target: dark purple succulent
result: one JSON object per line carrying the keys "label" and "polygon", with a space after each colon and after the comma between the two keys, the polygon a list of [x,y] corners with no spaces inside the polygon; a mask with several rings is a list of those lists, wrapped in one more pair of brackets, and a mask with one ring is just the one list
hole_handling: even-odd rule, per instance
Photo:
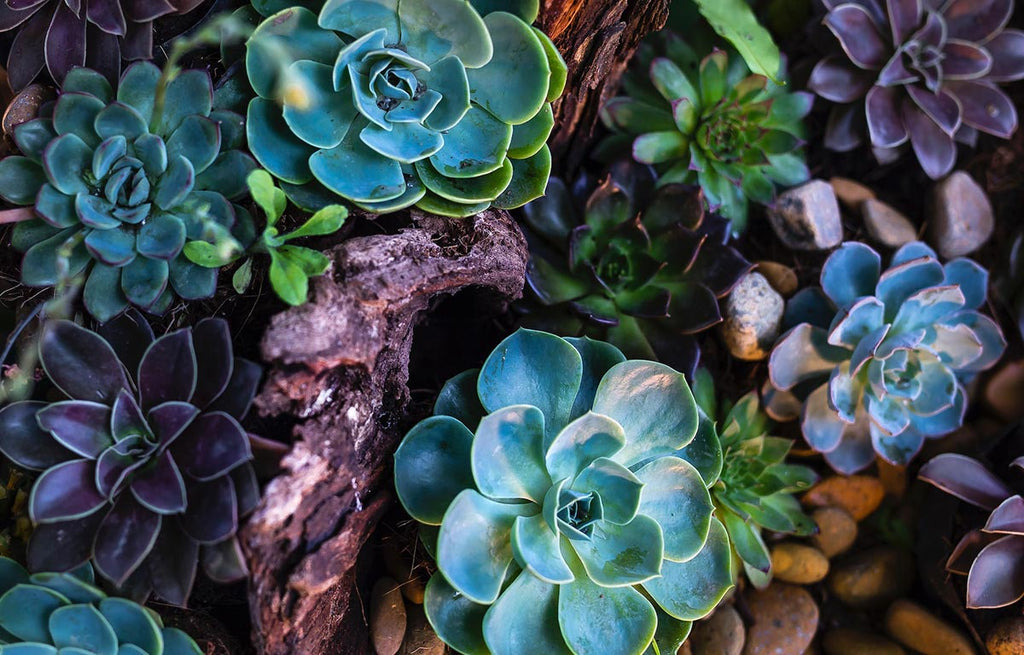
{"label": "dark purple succulent", "polygon": [[173,604],[186,604],[200,561],[206,574],[215,581],[239,580],[247,572],[236,536],[240,517],[254,509],[259,497],[248,436],[239,423],[252,401],[261,372],[256,364],[233,356],[227,323],[220,319],[203,319],[193,328],[180,329],[156,339],[146,321],[132,311],[93,332],[64,319],[45,323],[40,336],[39,355],[45,374],[68,399],[55,402],[22,401],[0,409],[0,451],[18,465],[41,472],[30,494],[29,513],[35,528],[28,547],[28,565],[31,570],[68,571],[91,559],[97,571],[126,593],[141,599],[152,593]]}
{"label": "dark purple succulent", "polygon": [[895,159],[895,149],[909,142],[926,174],[937,179],[952,170],[956,159],[956,140],[971,144],[979,131],[1006,139],[1017,129],[1018,119],[1014,105],[996,84],[1024,78],[1024,31],[1004,28],[1013,12],[1014,0],[822,0],[828,11],[823,22],[837,37],[843,53],[827,56],[813,70],[808,85],[818,95],[835,102],[827,127],[826,146],[837,151],[849,151],[862,143],[862,126],[866,122],[870,143],[881,161]]}
{"label": "dark purple succulent", "polygon": [[152,58],[153,34],[152,20],[166,15],[186,13],[199,5],[204,0],[0,0],[0,32],[17,30],[11,47],[7,65],[10,85],[17,90],[31,83],[45,66],[58,85],[73,67],[84,66],[100,71],[113,83],[118,79],[121,59],[134,60]]}

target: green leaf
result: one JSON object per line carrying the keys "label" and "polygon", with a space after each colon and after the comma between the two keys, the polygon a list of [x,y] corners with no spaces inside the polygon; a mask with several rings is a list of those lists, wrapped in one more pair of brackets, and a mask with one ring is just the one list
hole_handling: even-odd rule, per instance
{"label": "green leaf", "polygon": [[246,179],[247,184],[253,199],[266,215],[268,225],[274,225],[283,213],[286,207],[287,199],[283,191],[275,187],[273,178],[265,171],[257,169],[251,172]]}
{"label": "green leaf", "polygon": [[664,535],[656,520],[641,514],[625,525],[618,525],[604,520],[594,529],[590,540],[573,540],[571,544],[584,566],[590,580],[603,587],[618,587],[640,583],[656,577],[661,573],[664,549]]}
{"label": "green leaf", "polygon": [[283,257],[298,265],[307,277],[313,277],[321,275],[325,272],[330,265],[330,259],[322,253],[313,249],[296,246],[287,245],[283,245],[276,249],[278,254]]}
{"label": "green leaf", "polygon": [[269,276],[273,289],[282,300],[293,306],[301,305],[306,301],[308,290],[308,277],[300,264],[290,258],[282,256],[277,250],[270,250],[271,262]]}
{"label": "green leaf", "polygon": [[668,560],[685,561],[701,550],[707,539],[713,508],[711,497],[697,470],[689,463],[677,457],[662,457],[639,469],[636,474],[643,484],[639,512],[656,520],[665,533],[664,555]]}
{"label": "green leaf", "polygon": [[515,209],[543,196],[545,192],[551,170],[552,160],[549,148],[545,143],[537,153],[526,159],[511,159],[513,174],[512,181],[497,199],[492,202],[493,206],[502,209]]}
{"label": "green leaf", "polygon": [[444,642],[465,655],[490,655],[490,651],[485,643],[483,635],[483,621],[489,606],[472,602],[448,583],[440,572],[433,574],[426,586],[423,607],[430,624]]}
{"label": "green leaf", "polygon": [[781,65],[779,50],[768,31],[760,25],[754,13],[746,0],[694,0],[703,16],[707,19],[712,28],[735,47],[753,72],[767,76],[777,83],[781,83],[779,78]]}
{"label": "green leaf", "polygon": [[16,205],[31,205],[35,202],[36,196],[42,186],[47,184],[47,178],[41,166],[26,157],[14,156],[8,156],[0,160],[0,197],[9,202]]}
{"label": "green leaf", "polygon": [[[558,617],[558,605],[559,587],[524,571],[508,587],[486,613],[483,624],[485,640],[492,651],[497,655],[525,653],[543,653],[547,655],[571,655],[560,632]],[[565,565],[565,570],[568,574],[568,581],[572,581],[572,572]]]}
{"label": "green leaf", "polygon": [[544,415],[535,407],[527,405],[514,405],[501,408],[481,420],[472,444],[472,473],[479,491],[493,500],[530,500],[540,505],[552,483],[544,465]]}
{"label": "green leaf", "polygon": [[330,205],[319,210],[299,228],[284,236],[285,240],[309,236],[316,236],[332,234],[341,228],[348,216],[348,210],[340,205]]}
{"label": "green leaf", "polygon": [[768,572],[771,568],[770,556],[760,534],[760,529],[747,522],[734,512],[720,507],[720,517],[728,531],[729,537],[735,550],[742,560],[754,568],[763,572]]}
{"label": "green leaf", "polygon": [[537,114],[527,122],[513,127],[513,136],[509,147],[508,156],[513,159],[524,159],[533,156],[544,146],[554,125],[553,111],[550,104],[545,104]]}
{"label": "green leaf", "polygon": [[621,427],[610,418],[589,411],[565,427],[555,438],[547,450],[545,456],[546,467],[552,480],[573,479],[582,470],[600,458],[613,456],[624,445],[625,439]]}
{"label": "green leaf", "polygon": [[251,283],[252,277],[252,271],[253,261],[250,257],[236,270],[232,277],[232,285],[237,294],[243,294],[248,288]]}
{"label": "green leaf", "polygon": [[209,243],[204,241],[195,240],[187,242],[184,246],[182,251],[188,260],[202,267],[214,269],[224,266],[232,262],[236,257],[236,252],[224,248],[216,244]]}
{"label": "green leaf", "polygon": [[0,599],[0,628],[24,641],[49,642],[50,638],[48,618],[56,609],[67,605],[68,601],[63,595],[46,588],[25,584],[18,584],[8,591]]}
{"label": "green leaf", "polygon": [[724,527],[717,519],[712,519],[710,531],[704,546],[697,555],[685,562],[674,562],[667,560],[663,563],[662,576],[642,584],[644,588],[665,612],[677,619],[684,620],[697,620],[710,613],[733,585],[732,556],[729,546],[729,538]]}
{"label": "green leaf", "polygon": [[[473,101],[479,104],[504,123],[513,125],[523,123],[535,116],[547,99],[549,78],[551,73],[547,52],[540,40],[531,28],[520,19],[508,13],[499,12],[490,14],[484,19],[493,41],[495,54],[484,67],[467,71]],[[509,89],[515,89],[515,93],[508,93]]]}
{"label": "green leaf", "polygon": [[571,582],[574,578],[560,551],[560,533],[551,527],[544,515],[538,514],[527,517],[518,517],[514,524],[511,537],[512,548],[517,562],[533,576],[551,584],[562,584]]}
{"label": "green leaf", "polygon": [[420,522],[432,525],[440,525],[446,511],[456,496],[464,490],[475,487],[471,465],[471,448],[474,436],[461,422],[449,416],[434,416],[421,421],[408,432],[395,453],[395,485],[397,494],[402,505],[411,516]]}

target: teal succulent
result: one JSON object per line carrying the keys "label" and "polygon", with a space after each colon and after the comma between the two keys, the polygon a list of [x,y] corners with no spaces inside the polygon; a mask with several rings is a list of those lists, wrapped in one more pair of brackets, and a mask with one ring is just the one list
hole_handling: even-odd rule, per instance
{"label": "teal succulent", "polygon": [[602,122],[614,133],[600,146],[607,154],[631,149],[634,160],[655,166],[660,174],[659,184],[681,183],[699,184],[712,208],[733,222],[734,230],[744,231],[750,201],[766,204],[773,202],[776,183],[787,187],[807,180],[810,174],[799,151],[805,131],[800,120],[810,111],[813,97],[803,92],[791,93],[762,75],[751,74],[743,60],[718,49],[702,59],[676,35],[664,30],[642,45],[631,68],[623,80],[624,95],[609,100],[601,109]]}
{"label": "teal succulent", "polygon": [[560,95],[566,78],[565,64],[548,37],[530,25],[538,13],[538,2],[519,2],[498,12],[497,3],[484,0],[424,0],[402,3],[397,0],[329,0],[316,15],[307,8],[272,0],[254,3],[267,17],[247,42],[246,71],[257,96],[249,103],[247,130],[251,150],[262,166],[283,182],[290,195],[308,185],[321,186],[367,210],[382,213],[413,206],[441,215],[468,216],[492,206],[513,209],[543,194],[552,161],[545,142],[554,124],[550,103]]}
{"label": "teal succulent", "polygon": [[68,573],[37,573],[30,575],[17,562],[0,556],[0,653],[15,655],[201,655],[203,651],[187,634],[178,629],[165,627],[158,614],[127,599],[110,597],[95,586],[92,568],[86,565]]}
{"label": "teal succulent", "polygon": [[[747,576],[755,586],[764,587],[770,582],[772,573],[770,554],[761,536],[762,530],[805,536],[816,533],[818,527],[805,515],[793,494],[807,490],[817,481],[817,475],[809,467],[785,463],[793,440],[769,436],[770,420],[762,410],[757,392],[746,393],[733,405],[716,403],[713,378],[706,369],[699,369],[694,377],[694,394],[701,409],[699,432],[717,433],[717,439],[698,439],[683,451],[691,461],[707,462],[706,468],[717,473],[708,480],[717,516],[727,529],[732,546],[742,562]],[[719,444],[719,449],[705,447]]]}
{"label": "teal succulent", "polygon": [[84,305],[99,321],[106,321],[131,305],[159,314],[176,298],[193,299],[211,296],[216,288],[217,270],[198,267],[181,255],[185,243],[230,230],[243,239],[252,227],[239,217],[229,200],[245,192],[244,178],[256,165],[242,150],[242,118],[234,113],[212,110],[212,84],[206,71],[185,71],[163,87],[160,69],[150,63],[136,63],[124,72],[116,92],[101,74],[81,67],[69,73],[51,115],[29,121],[15,128],[14,139],[22,155],[0,160],[0,196],[15,205],[32,206],[36,218],[16,225],[12,240],[16,248],[25,252],[21,280],[28,286],[54,286],[63,275],[85,274]]}
{"label": "teal succulent", "polygon": [[690,622],[709,614],[733,583],[727,531],[715,517],[703,471],[679,451],[699,437],[697,407],[683,375],[660,363],[626,359],[613,345],[584,338],[561,338],[547,333],[521,329],[501,343],[480,369],[464,372],[445,384],[435,406],[435,415],[412,427],[395,454],[395,480],[399,498],[409,514],[422,523],[421,536],[437,560],[438,571],[427,584],[424,606],[428,619],[443,640],[461,653],[507,655],[529,652],[624,655],[676,651],[689,632]]}
{"label": "teal succulent", "polygon": [[804,439],[839,472],[849,474],[869,466],[877,454],[894,465],[906,466],[928,438],[943,436],[961,426],[968,401],[965,385],[977,373],[997,363],[1007,344],[996,322],[976,311],[986,300],[988,272],[970,259],[959,258],[942,265],[929,247],[919,242],[908,243],[895,253],[888,271],[881,272],[881,256],[867,245],[853,242],[841,245],[827,260],[821,274],[821,289],[807,289],[790,300],[785,320],[791,324],[801,321],[780,338],[769,357],[769,412],[789,419],[787,407],[801,407],[801,425]]}

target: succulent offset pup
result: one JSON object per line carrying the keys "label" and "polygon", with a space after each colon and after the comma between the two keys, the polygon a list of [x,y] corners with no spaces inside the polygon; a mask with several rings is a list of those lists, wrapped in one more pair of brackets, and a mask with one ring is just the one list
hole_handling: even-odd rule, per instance
{"label": "succulent offset pup", "polygon": [[418,423],[406,436],[395,454],[395,479],[398,496],[409,514],[422,523],[421,535],[440,569],[427,584],[424,606],[428,618],[443,641],[463,654],[514,655],[528,652],[624,655],[640,655],[653,646],[663,653],[675,652],[689,633],[690,622],[709,614],[733,583],[727,530],[715,518],[705,479],[679,450],[694,440],[698,422],[697,406],[683,375],[660,363],[628,360],[610,344],[521,329],[501,343],[480,369],[467,371],[448,381],[435,404],[435,416]]}
{"label": "succulent offset pup", "polygon": [[25,252],[21,276],[27,286],[51,286],[63,275],[87,274],[83,300],[90,313],[102,323],[132,305],[155,313],[163,312],[177,295],[189,300],[211,296],[216,288],[217,270],[198,267],[181,254],[186,241],[206,239],[211,229],[233,230],[241,236],[252,232],[251,221],[238,217],[229,199],[245,194],[245,177],[256,163],[242,151],[242,118],[235,113],[212,110],[212,85],[207,72],[186,70],[166,86],[163,105],[156,103],[161,72],[153,63],[136,63],[124,73],[116,92],[101,74],[81,67],[69,73],[51,115],[26,122],[15,128],[14,139],[23,155],[0,159],[0,197],[16,205],[31,206],[37,218],[17,224],[12,237],[13,246]]}
{"label": "succulent offset pup", "polygon": [[524,303],[523,308],[530,313],[523,323],[561,334],[584,334],[610,342],[630,357],[659,360],[691,376],[701,355],[695,335],[721,321],[718,299],[725,296],[753,265],[729,245],[729,221],[704,209],[704,197],[698,187],[670,184],[657,189],[649,167],[622,161],[611,168],[608,177],[586,198],[573,198],[563,181],[552,177],[547,195],[526,205],[524,212],[532,254],[526,278],[533,297],[544,307]]}
{"label": "succulent offset pup", "polygon": [[917,241],[903,246],[894,255],[889,269],[881,273],[881,256],[864,243],[843,243],[827,260],[821,274],[821,289],[806,289],[791,300],[786,313],[806,320],[783,335],[774,347],[769,360],[770,412],[786,413],[782,406],[792,406],[792,395],[776,391],[794,391],[802,400],[801,426],[804,438],[839,472],[849,474],[869,466],[877,454],[895,465],[907,465],[927,439],[945,435],[962,425],[967,400],[964,383],[999,360],[1007,344],[997,323],[976,311],[985,301],[989,274],[976,263],[963,257],[941,265],[931,248]]}
{"label": "succulent offset pup", "polygon": [[414,205],[433,214],[469,216],[491,207],[515,208],[543,194],[552,161],[545,142],[554,123],[550,103],[560,95],[566,79],[566,67],[548,37],[529,25],[537,18],[538,2],[498,3],[481,0],[420,0],[416,2],[329,0],[317,14],[286,2],[266,1],[254,5],[265,13],[281,9],[262,22],[247,43],[246,70],[257,97],[248,104],[248,145],[261,165],[287,185],[319,185],[369,211],[384,213]]}
{"label": "succulent offset pup", "polygon": [[0,451],[18,465],[41,472],[32,489],[28,511],[35,526],[28,548],[29,569],[67,571],[91,560],[100,574],[133,597],[144,599],[152,592],[170,604],[185,605],[200,562],[210,579],[229,582],[246,576],[246,568],[236,536],[240,518],[252,510],[260,498],[247,434],[239,423],[251,404],[261,372],[258,365],[233,356],[227,322],[211,318],[154,340],[152,331],[136,312],[105,324],[100,335],[63,319],[44,324],[39,349],[40,361],[51,382],[70,399],[57,402],[20,401],[0,409]]}
{"label": "succulent offset pup", "polygon": [[[948,572],[967,576],[966,607],[973,609],[995,608],[1010,605],[1024,597],[1024,583],[1016,573],[1024,563],[1024,499],[978,461],[960,454],[947,453],[936,456],[920,468],[919,478],[971,504],[991,512],[983,529],[969,531],[953,550],[946,565]],[[1009,465],[1024,470],[1024,457],[1018,457]]]}
{"label": "succulent offset pup", "polygon": [[67,573],[29,573],[16,562],[6,557],[0,557],[0,652],[27,655],[55,655],[59,652],[78,655],[201,655],[202,651],[192,638],[179,629],[165,627],[159,615],[153,611],[124,598],[109,597],[96,586],[92,567],[85,565]]}
{"label": "succulent offset pup", "polygon": [[776,183],[787,187],[807,180],[810,174],[799,151],[805,133],[801,120],[811,109],[813,95],[801,92],[789,93],[763,75],[751,74],[742,58],[717,50],[702,59],[680,38],[669,31],[661,31],[644,42],[623,82],[624,95],[610,100],[601,109],[601,119],[615,134],[601,143],[600,150],[613,153],[631,150],[634,160],[657,167],[660,184],[680,183],[699,184],[711,208],[732,221],[735,231],[745,230],[749,201],[767,204],[774,199]]}
{"label": "succulent offset pup", "polygon": [[1012,102],[996,84],[1024,78],[1024,31],[1004,28],[1013,13],[1014,0],[823,0],[828,12],[823,22],[840,42],[841,53],[825,57],[814,69],[807,86],[817,94],[836,103],[827,124],[826,146],[843,152],[860,145],[865,120],[870,143],[883,162],[896,158],[895,148],[909,142],[924,171],[932,178],[940,178],[952,170],[956,159],[955,139],[972,145],[979,131],[1008,139],[1018,126],[1017,112]]}

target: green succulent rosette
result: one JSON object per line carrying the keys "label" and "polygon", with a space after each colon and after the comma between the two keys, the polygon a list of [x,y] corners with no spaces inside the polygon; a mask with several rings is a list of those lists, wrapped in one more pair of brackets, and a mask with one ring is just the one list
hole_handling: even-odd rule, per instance
{"label": "green succulent rosette", "polygon": [[216,288],[217,270],[194,265],[181,253],[188,240],[214,240],[218,234],[232,232],[241,239],[251,239],[251,218],[238,215],[230,200],[245,193],[244,179],[256,163],[240,150],[244,137],[242,116],[212,109],[212,83],[206,71],[186,70],[165,86],[163,107],[156,106],[161,69],[147,62],[133,64],[123,75],[116,91],[100,73],[79,67],[68,74],[51,114],[18,125],[13,137],[22,155],[0,160],[0,196],[13,204],[32,207],[37,218],[17,224],[12,235],[13,246],[24,252],[22,282],[30,286],[53,286],[65,275],[85,274],[84,303],[89,312],[102,323],[132,305],[158,314],[165,310],[175,298],[196,299],[211,296]]}
{"label": "green succulent rosette", "polygon": [[675,652],[689,633],[690,622],[709,614],[734,582],[727,531],[715,517],[705,478],[681,449],[708,435],[698,435],[698,409],[683,375],[660,363],[626,359],[616,347],[586,338],[562,338],[543,332],[521,329],[501,343],[480,369],[464,372],[445,384],[435,406],[435,415],[412,427],[395,454],[395,480],[399,498],[409,514],[425,525],[420,534],[439,566],[427,586],[424,606],[428,619],[444,642],[463,654],[512,655],[527,652],[626,655]]}
{"label": "green succulent rosette", "polygon": [[531,25],[539,10],[537,2],[517,2],[508,7],[486,0],[424,0],[402,3],[397,0],[329,0],[316,14],[307,7],[266,0],[253,4],[266,17],[247,42],[246,71],[257,96],[249,102],[247,129],[249,146],[260,164],[281,181],[292,197],[312,187],[346,199],[365,210],[383,213],[412,206],[441,215],[468,216],[492,206],[513,209],[543,194],[552,161],[545,143],[554,123],[550,103],[560,95],[567,77],[564,63],[548,37]]}

